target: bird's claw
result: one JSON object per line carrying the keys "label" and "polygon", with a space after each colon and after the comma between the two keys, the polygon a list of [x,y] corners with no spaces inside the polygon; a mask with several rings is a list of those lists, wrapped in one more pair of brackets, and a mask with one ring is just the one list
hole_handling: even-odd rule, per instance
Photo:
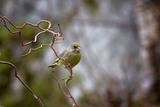
{"label": "bird's claw", "polygon": [[65,65],[65,68],[70,67],[71,67],[71,64],[69,63]]}

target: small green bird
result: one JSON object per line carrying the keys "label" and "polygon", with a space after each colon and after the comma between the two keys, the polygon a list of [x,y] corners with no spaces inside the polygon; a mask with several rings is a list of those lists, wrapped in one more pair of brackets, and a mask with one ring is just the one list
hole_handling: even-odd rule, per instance
{"label": "small green bird", "polygon": [[[72,68],[78,64],[81,58],[80,47],[81,46],[77,43],[76,42],[72,43],[71,45],[69,45],[67,49],[62,52],[59,56],[63,58],[67,58],[67,59],[70,64],[71,68]],[[57,66],[61,66],[67,69],[70,69],[68,64],[64,61],[58,58],[57,58],[52,65],[51,65],[47,67],[52,67],[53,68]]]}

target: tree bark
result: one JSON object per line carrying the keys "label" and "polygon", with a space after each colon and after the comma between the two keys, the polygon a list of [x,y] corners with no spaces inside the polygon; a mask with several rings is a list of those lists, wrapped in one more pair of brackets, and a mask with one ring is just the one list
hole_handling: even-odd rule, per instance
{"label": "tree bark", "polygon": [[143,62],[144,71],[146,72],[150,72],[152,74],[153,80],[151,87],[150,86],[149,96],[152,101],[160,103],[160,0],[135,0],[135,7],[137,15],[137,22],[139,34],[141,45],[142,46],[140,51],[142,56]]}

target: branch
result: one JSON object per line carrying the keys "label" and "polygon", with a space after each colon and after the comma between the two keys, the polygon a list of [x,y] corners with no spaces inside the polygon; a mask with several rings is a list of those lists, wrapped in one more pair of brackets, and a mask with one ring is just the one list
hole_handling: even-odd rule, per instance
{"label": "branch", "polygon": [[36,100],[40,103],[41,107],[44,107],[43,104],[38,96],[36,96],[36,95],[25,83],[22,79],[18,76],[16,67],[15,66],[15,65],[9,62],[4,61],[0,61],[0,64],[6,64],[12,67],[14,70],[15,77],[21,82],[24,86],[32,95]]}
{"label": "branch", "polygon": [[73,107],[77,107],[75,106],[79,107],[79,105],[77,104],[70,91],[68,83],[69,83],[69,82],[73,77],[73,72],[71,67],[71,63],[70,65],[68,61],[65,61],[69,64],[70,74],[69,79],[68,77],[65,81],[65,86],[67,91],[69,95],[69,99],[70,97],[73,103]]}
{"label": "branch", "polygon": [[[73,107],[77,106],[78,107],[79,107],[75,100],[71,94],[68,84],[69,82],[73,77],[72,69],[70,64],[67,59],[68,58],[63,58],[58,55],[53,46],[56,43],[60,43],[65,39],[60,36],[63,34],[61,31],[60,25],[59,24],[53,27],[51,27],[51,22],[46,20],[42,20],[37,23],[38,24],[34,24],[27,22],[25,23],[21,26],[17,26],[12,23],[8,18],[4,16],[0,16],[0,23],[1,25],[2,20],[4,25],[11,34],[18,34],[19,38],[20,38],[21,44],[22,46],[26,46],[32,43],[34,43],[38,41],[38,37],[42,34],[47,32],[52,34],[52,40],[50,44],[41,44],[39,47],[35,48],[30,48],[27,53],[25,53],[22,57],[26,56],[32,52],[30,51],[34,51],[39,49],[43,47],[44,46],[48,46],[52,49],[56,56],[57,57],[62,60],[66,62],[69,66],[70,68],[69,72],[70,70],[70,76],[66,79],[65,80],[65,86],[67,93],[68,91],[68,96],[66,93],[61,87],[61,86],[57,78],[54,74],[54,72],[52,72],[52,73],[54,77],[55,78],[60,90],[66,97],[71,99],[73,104]],[[38,33],[34,36],[34,40],[32,40],[26,43],[23,42],[23,39],[21,35],[21,31],[11,31],[7,26],[6,20],[7,21],[13,26],[13,27],[17,29],[21,29],[25,27],[27,25],[29,25],[33,27],[37,27],[37,28],[42,31]],[[18,79],[30,92],[34,97],[41,105],[41,107],[44,107],[41,101],[33,92],[22,80],[17,74],[17,71],[15,66],[11,63],[3,61],[0,61],[0,63],[9,65],[13,67],[15,72],[15,77],[18,78]],[[48,23],[48,27],[46,29],[41,27],[40,26],[41,23]],[[55,33],[54,31],[51,30],[58,26],[59,28],[59,33]],[[1,52],[0,55],[1,57]]]}
{"label": "branch", "polygon": [[[51,22],[47,20],[42,20],[37,23],[38,24],[34,24],[27,22],[25,23],[21,26],[17,26],[12,23],[8,18],[4,16],[0,16],[1,20],[0,18],[0,23],[1,25],[2,20],[4,25],[11,34],[18,34],[19,38],[20,38],[21,44],[22,46],[26,46],[32,43],[33,43],[37,42],[38,38],[38,36],[44,33],[48,32],[52,34],[55,38],[55,40],[62,40],[65,38],[59,37],[62,35],[61,31],[60,26],[59,24],[53,27],[51,27]],[[14,31],[14,32],[10,30],[7,26],[6,20],[7,21],[13,26],[13,27],[17,29],[21,29],[25,27],[27,25],[29,25],[33,27],[36,27],[40,30],[42,31],[37,34],[36,35],[34,38],[34,40],[32,40],[26,43],[23,42],[23,39],[21,35],[21,31]],[[48,27],[45,29],[41,27],[40,26],[41,23],[48,23]],[[59,27],[60,33],[56,33],[53,31],[50,30],[53,29],[58,26]],[[59,43],[61,42],[56,42]],[[54,36],[55,35],[57,36]]]}
{"label": "branch", "polygon": [[66,97],[71,99],[72,100],[72,104],[74,104],[71,106],[75,107],[78,106],[76,107],[80,107],[79,106],[76,102],[70,91],[68,83],[69,83],[69,82],[73,77],[73,72],[71,66],[72,65],[68,62],[67,58],[65,58],[59,57],[57,53],[53,47],[54,41],[53,41],[50,46],[54,52],[57,57],[62,60],[66,62],[67,64],[68,65],[69,65],[70,76],[66,79],[65,80],[65,88],[68,93],[68,96],[63,89],[61,87],[60,83],[54,73],[54,71],[52,71],[52,75],[53,75],[57,83],[60,90]]}
{"label": "branch", "polygon": [[[52,74],[54,77],[58,85],[58,86],[63,95],[66,96],[67,98],[70,98],[72,100],[72,105],[73,107],[76,107],[76,106],[79,107],[79,105],[76,102],[74,98],[71,93],[68,85],[69,81],[73,78],[72,76],[69,76],[70,77],[65,80],[65,89],[66,89],[67,93],[62,89],[62,86],[60,85],[60,83],[57,77],[56,77],[56,75],[54,74],[54,71],[52,71]],[[67,94],[68,93],[68,94]]]}

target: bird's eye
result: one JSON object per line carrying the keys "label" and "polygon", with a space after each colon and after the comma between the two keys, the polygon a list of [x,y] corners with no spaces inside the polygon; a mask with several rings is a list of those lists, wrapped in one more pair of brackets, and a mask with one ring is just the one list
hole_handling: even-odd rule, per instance
{"label": "bird's eye", "polygon": [[72,46],[75,48],[77,48],[77,46]]}

